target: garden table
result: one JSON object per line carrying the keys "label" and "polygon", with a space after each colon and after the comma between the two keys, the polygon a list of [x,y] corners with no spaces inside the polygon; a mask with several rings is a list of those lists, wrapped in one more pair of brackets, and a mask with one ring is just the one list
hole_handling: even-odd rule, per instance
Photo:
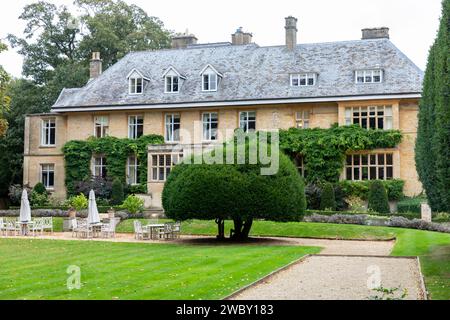
{"label": "garden table", "polygon": [[158,234],[158,230],[165,227],[165,225],[163,224],[150,224],[145,226],[145,228],[149,228],[148,229],[150,232],[150,237],[151,239],[155,239]]}
{"label": "garden table", "polygon": [[91,224],[92,230],[92,234],[93,238],[99,238],[101,235],[101,230],[103,223],[93,223],[95,224]]}

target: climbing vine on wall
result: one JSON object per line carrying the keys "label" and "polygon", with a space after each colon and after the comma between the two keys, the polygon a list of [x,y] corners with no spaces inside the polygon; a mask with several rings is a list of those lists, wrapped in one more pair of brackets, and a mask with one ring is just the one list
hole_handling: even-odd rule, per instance
{"label": "climbing vine on wall", "polygon": [[92,156],[96,154],[103,155],[107,158],[107,173],[109,177],[120,178],[125,184],[126,178],[126,170],[127,160],[129,156],[134,154],[137,156],[140,166],[140,184],[145,186],[147,181],[147,166],[148,160],[147,147],[151,144],[160,144],[164,143],[164,138],[159,135],[146,135],[134,140],[130,139],[121,139],[113,137],[97,138],[92,137],[84,141],[73,140],[68,142],[64,145],[63,150],[65,161],[65,171],[66,173],[65,182],[68,194],[73,196],[74,192],[74,187],[77,182],[84,181],[88,181],[92,178],[91,167]]}
{"label": "climbing vine on wall", "polygon": [[322,181],[337,182],[343,169],[346,153],[351,151],[368,150],[383,148],[394,148],[401,142],[402,136],[401,132],[397,130],[370,130],[364,129],[356,125],[348,126],[339,126],[335,125],[328,129],[317,128],[311,129],[301,129],[293,128],[280,131],[280,147],[288,154],[292,156],[299,154],[303,155],[305,171],[307,172],[306,178],[307,182],[315,182]]}

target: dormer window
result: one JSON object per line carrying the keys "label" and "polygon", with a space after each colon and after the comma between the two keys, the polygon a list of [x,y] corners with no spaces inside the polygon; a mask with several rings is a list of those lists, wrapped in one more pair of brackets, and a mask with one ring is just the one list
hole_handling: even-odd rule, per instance
{"label": "dormer window", "polygon": [[219,80],[219,79],[224,76],[215,69],[215,68],[210,65],[208,65],[202,70],[201,74],[202,80],[202,91],[207,92],[213,92],[217,91]]}
{"label": "dormer window", "polygon": [[176,93],[180,92],[181,87],[182,83],[186,78],[178,72],[175,68],[171,67],[167,69],[163,76],[165,80],[165,93]]}
{"label": "dormer window", "polygon": [[144,80],[149,80],[144,77],[142,73],[135,69],[133,69],[129,74],[127,77],[129,84],[129,94],[142,94],[144,89]]}
{"label": "dormer window", "polygon": [[316,83],[317,78],[317,74],[315,73],[302,73],[300,74],[291,74],[290,78],[290,82],[292,87],[309,86],[314,86]]}
{"label": "dormer window", "polygon": [[378,69],[371,69],[369,70],[357,70],[355,73],[355,81],[357,84],[370,83],[381,83],[383,80],[383,74],[382,70]]}

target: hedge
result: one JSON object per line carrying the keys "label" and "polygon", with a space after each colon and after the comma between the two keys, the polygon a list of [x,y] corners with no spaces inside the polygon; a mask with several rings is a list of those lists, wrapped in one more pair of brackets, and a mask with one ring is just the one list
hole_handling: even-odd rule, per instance
{"label": "hedge", "polygon": [[[344,180],[337,183],[340,186],[346,197],[349,196],[355,196],[359,197],[364,200],[368,200],[369,187],[370,183],[374,180],[360,181],[352,181]],[[394,179],[392,180],[380,180],[387,192],[388,198],[391,201],[395,201],[404,198],[403,189],[405,181],[398,179]]]}
{"label": "hedge", "polygon": [[411,198],[405,197],[404,199],[400,200],[397,204],[397,211],[401,213],[411,212],[414,213],[421,213],[421,204],[425,202],[427,202],[426,198],[420,197],[415,197]]}

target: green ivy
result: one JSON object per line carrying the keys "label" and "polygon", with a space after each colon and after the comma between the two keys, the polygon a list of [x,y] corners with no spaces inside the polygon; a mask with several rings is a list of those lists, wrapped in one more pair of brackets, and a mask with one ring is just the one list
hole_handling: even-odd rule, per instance
{"label": "green ivy", "polygon": [[346,126],[339,126],[335,125],[328,129],[317,128],[311,129],[301,129],[293,128],[286,130],[280,130],[280,147],[288,154],[292,156],[299,154],[303,155],[305,170],[307,172],[306,181],[311,182],[325,181],[332,182],[338,181],[344,166],[346,152],[368,150],[382,148],[393,148],[401,142],[402,138],[401,132],[397,130],[370,130],[364,129],[356,125]]}
{"label": "green ivy", "polygon": [[73,196],[75,183],[79,181],[86,181],[91,179],[91,159],[94,154],[103,154],[107,159],[107,168],[108,176],[120,179],[124,184],[126,180],[126,168],[127,158],[135,153],[140,164],[140,184],[146,187],[147,179],[147,147],[151,144],[160,144],[164,143],[164,138],[159,135],[146,135],[134,140],[130,139],[122,139],[113,137],[95,138],[92,137],[84,141],[73,140],[66,143],[63,148],[66,175],[65,182],[68,194]]}

